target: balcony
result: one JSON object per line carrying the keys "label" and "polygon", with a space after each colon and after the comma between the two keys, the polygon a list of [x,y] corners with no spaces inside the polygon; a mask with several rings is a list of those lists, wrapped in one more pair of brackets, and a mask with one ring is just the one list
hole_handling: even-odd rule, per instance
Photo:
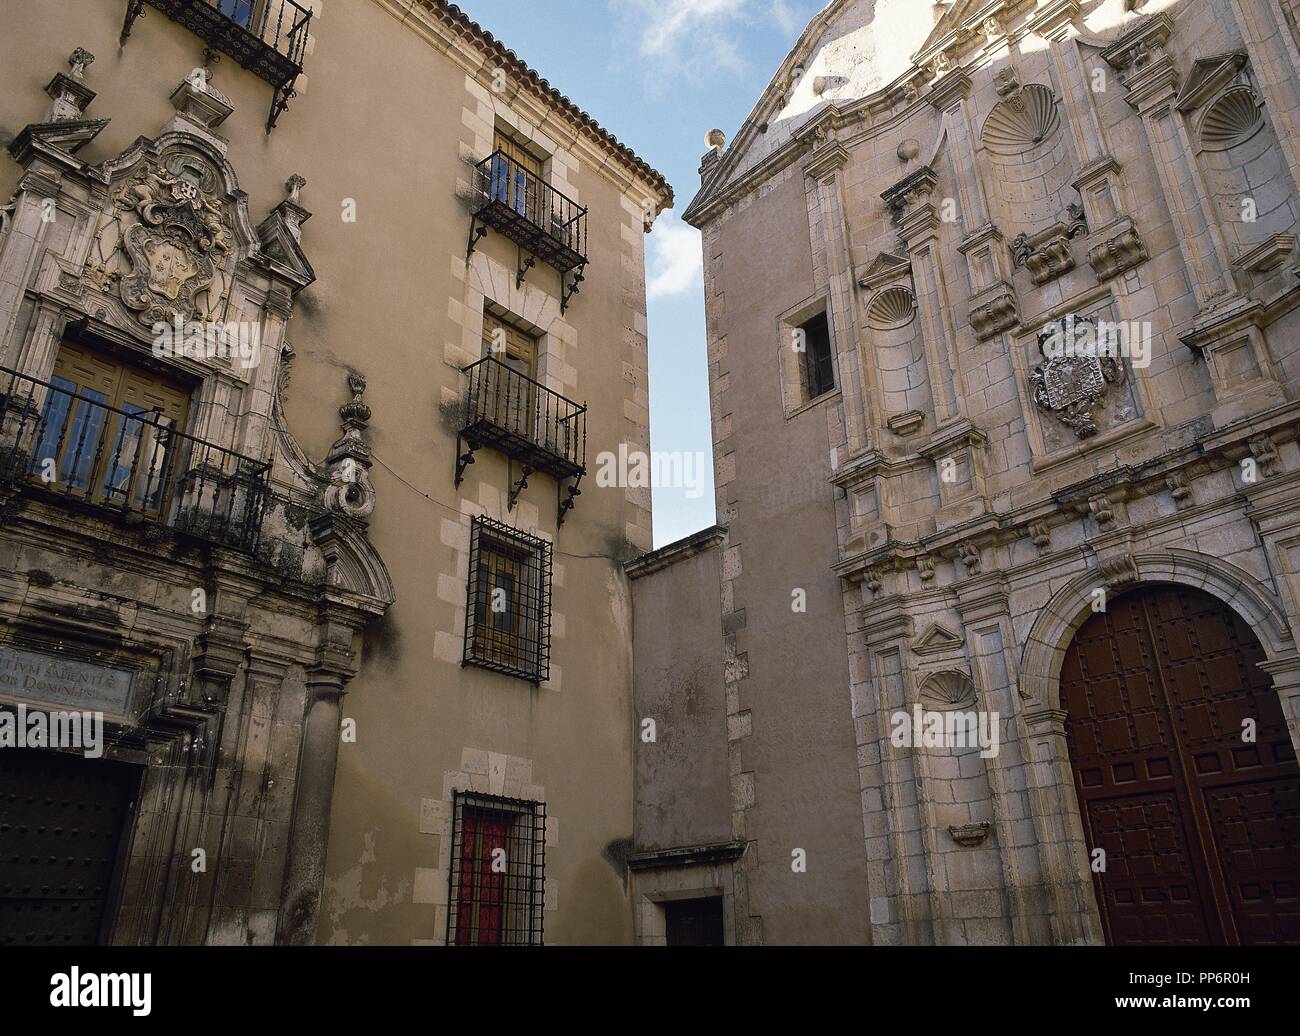
{"label": "balcony", "polygon": [[561,482],[568,480],[567,495],[559,504],[558,525],[562,524],[580,491],[578,486],[586,470],[586,406],[570,400],[490,356],[462,369],[467,382],[462,425],[458,434],[456,485],[461,483],[466,467],[474,462],[474,452],[486,445],[522,463],[522,477],[512,483],[508,497],[508,508],[511,512],[530,475],[541,471]]}
{"label": "balcony", "polygon": [[526,273],[540,259],[560,272],[563,287],[561,305],[562,313],[579,289],[587,261],[587,209],[568,198],[502,151],[498,151],[475,166],[474,201],[467,258],[472,255],[479,240],[492,228],[515,243],[529,258],[521,260],[517,274],[517,285],[521,284]]}
{"label": "balcony", "polygon": [[269,465],[177,431],[161,414],[134,407],[119,409],[54,382],[44,382],[0,366],[0,488],[63,501],[96,513],[113,512],[126,524],[164,529],[250,554],[256,550],[269,491]]}
{"label": "balcony", "polygon": [[313,12],[293,0],[128,0],[120,42],[125,45],[136,20],[143,15],[146,3],[193,32],[212,49],[228,55],[243,67],[272,85],[274,92],[267,128],[270,133],[294,94],[294,83],[302,71]]}

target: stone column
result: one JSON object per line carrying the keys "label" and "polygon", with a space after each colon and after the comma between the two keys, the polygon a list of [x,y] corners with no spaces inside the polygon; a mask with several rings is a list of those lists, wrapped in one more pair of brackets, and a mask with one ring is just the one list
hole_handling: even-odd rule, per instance
{"label": "stone column", "polygon": [[18,355],[19,343],[12,341],[23,296],[42,253],[46,233],[51,223],[46,217],[60,192],[61,182],[57,170],[43,163],[29,169],[19,182],[14,204],[0,255],[0,364],[43,379],[49,373],[32,363],[30,355]]}
{"label": "stone column", "polygon": [[[861,762],[859,773],[866,846],[872,942],[877,945],[915,945],[933,942],[931,884],[927,867],[931,859],[919,798],[914,749],[894,747],[890,737],[893,712],[908,708],[904,674],[908,642],[914,633],[912,620],[895,605],[876,610],[868,605],[860,631],[865,655],[861,666],[866,670],[853,680],[851,692],[855,733]],[[864,597],[876,594],[880,577],[868,573],[861,586]]]}
{"label": "stone column", "polygon": [[32,362],[41,356],[16,357],[16,346],[11,339],[23,295],[41,255],[48,226],[57,215],[53,205],[62,192],[64,174],[83,176],[85,169],[75,154],[98,135],[109,122],[108,118],[87,118],[84,113],[97,94],[85,84],[86,69],[95,61],[94,55],[79,46],[67,59],[69,73],[57,72],[45,89],[51,100],[42,121],[25,126],[14,139],[8,152],[25,171],[17,186],[15,202],[0,258],[0,363],[43,379],[49,371]]}
{"label": "stone column", "polygon": [[1111,154],[1104,127],[1097,112],[1092,85],[1087,76],[1080,47],[1080,33],[1073,23],[1079,7],[1077,0],[1065,0],[1051,9],[1045,9],[1034,17],[1028,27],[1036,35],[1046,41],[1062,87],[1062,97],[1081,169],[1072,184],[1080,194],[1089,223],[1089,232],[1095,234],[1122,222],[1131,227],[1131,207],[1122,182],[1120,165]]}
{"label": "stone column", "polygon": [[957,176],[959,200],[959,212],[964,233],[969,234],[988,223],[990,218],[986,192],[983,182],[981,169],[975,155],[969,109],[967,101],[972,87],[970,76],[962,69],[957,69],[936,82],[928,97],[930,103],[940,114],[947,132]]}
{"label": "stone column", "polygon": [[327,613],[322,616],[322,644],[315,663],[307,672],[305,710],[293,814],[290,826],[285,873],[276,943],[292,945],[311,945],[315,941],[325,869],[333,792],[341,726],[341,704],[346,686],[356,671],[350,646],[355,627]]}
{"label": "stone column", "polygon": [[1022,946],[1035,943],[1029,920],[1033,905],[1026,900],[1027,882],[1017,855],[1023,851],[1023,839],[1017,837],[1016,825],[1009,806],[1012,794],[1019,791],[1007,752],[1017,728],[1014,715],[1018,702],[1011,675],[1015,666],[1014,654],[1008,646],[1014,644],[1007,587],[1000,579],[991,582],[961,583],[957,585],[958,609],[964,628],[966,652],[981,709],[998,715],[999,753],[985,764],[992,801],[993,821],[1013,942]]}
{"label": "stone column", "polygon": [[1027,770],[1031,784],[1031,807],[1041,855],[1041,865],[1052,907],[1051,929],[1054,945],[1100,944],[1104,942],[1091,874],[1089,856],[1068,759],[1064,710],[1041,705],[1026,709],[1023,714],[1028,735]]}
{"label": "stone column", "polygon": [[884,405],[876,383],[875,364],[864,354],[861,333],[862,320],[857,299],[850,232],[843,199],[843,171],[849,160],[849,152],[841,143],[831,140],[816,149],[805,167],[805,174],[811,181],[820,217],[821,245],[825,255],[829,293],[829,309],[839,365],[840,384],[849,457],[855,456],[875,443],[871,421],[880,419]]}
{"label": "stone column", "polygon": [[1176,106],[1179,77],[1173,61],[1163,49],[1174,26],[1171,17],[1164,13],[1148,18],[1101,53],[1104,59],[1117,70],[1127,91],[1127,102],[1141,117],[1199,309],[1203,311],[1228,298],[1235,290],[1227,248],[1216,218],[1205,195],[1198,171],[1191,165],[1192,148]]}
{"label": "stone column", "polygon": [[1256,0],[1229,4],[1245,43],[1255,74],[1255,81],[1266,100],[1268,113],[1294,184],[1300,187],[1300,52],[1278,0]]}
{"label": "stone column", "polygon": [[927,364],[936,413],[936,424],[940,427],[963,417],[963,402],[957,387],[960,378],[950,300],[943,275],[939,246],[940,218],[930,200],[938,184],[937,176],[930,167],[924,166],[883,193],[882,197],[892,212],[901,237],[905,242],[911,260],[921,318]]}

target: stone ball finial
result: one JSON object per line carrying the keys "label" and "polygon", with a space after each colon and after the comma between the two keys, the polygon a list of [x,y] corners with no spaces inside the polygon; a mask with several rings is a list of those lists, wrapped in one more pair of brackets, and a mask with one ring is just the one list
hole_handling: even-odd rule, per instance
{"label": "stone ball finial", "polygon": [[714,128],[707,133],[705,138],[706,146],[712,149],[720,151],[726,148],[726,134],[720,129]]}
{"label": "stone ball finial", "polygon": [[920,147],[919,141],[913,138],[902,140],[897,149],[897,156],[901,162],[906,162],[911,161],[919,155]]}

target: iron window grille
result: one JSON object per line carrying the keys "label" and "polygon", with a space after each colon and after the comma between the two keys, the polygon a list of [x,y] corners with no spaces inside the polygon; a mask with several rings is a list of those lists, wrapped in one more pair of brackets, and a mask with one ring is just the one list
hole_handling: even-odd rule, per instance
{"label": "iron window grille", "polygon": [[827,313],[821,313],[801,325],[800,329],[804,334],[805,353],[803,359],[808,400],[813,400],[835,389],[833,358]]}
{"label": "iron window grille", "polygon": [[132,523],[160,526],[216,544],[251,553],[256,551],[268,498],[270,464],[182,433],[162,414],[131,405],[121,408],[108,405],[103,394],[82,390],[59,376],[45,382],[0,366],[0,483],[117,513]]}
{"label": "iron window grille", "polygon": [[572,298],[580,289],[588,259],[587,208],[567,197],[510,155],[500,149],[475,166],[475,200],[471,223],[467,257],[472,256],[479,240],[492,228],[515,243],[529,258],[521,260],[517,275],[517,286],[521,284],[526,273],[539,260],[555,268],[561,275],[562,285],[561,312],[565,312]]}
{"label": "iron window grille", "polygon": [[552,548],[549,542],[521,532],[490,518],[479,516],[472,520],[466,622],[463,663],[521,678],[537,685],[549,678],[550,648],[550,612],[552,581]]}
{"label": "iron window grille", "polygon": [[313,11],[294,0],[128,0],[121,36],[122,46],[129,39],[136,20],[143,15],[146,3],[187,28],[215,50],[230,56],[243,67],[272,85],[274,92],[267,127],[269,133],[295,93],[294,86],[303,69]]}
{"label": "iron window grille", "polygon": [[446,939],[447,945],[512,946],[538,946],[543,945],[546,812],[544,803],[487,795],[466,791],[454,791]]}

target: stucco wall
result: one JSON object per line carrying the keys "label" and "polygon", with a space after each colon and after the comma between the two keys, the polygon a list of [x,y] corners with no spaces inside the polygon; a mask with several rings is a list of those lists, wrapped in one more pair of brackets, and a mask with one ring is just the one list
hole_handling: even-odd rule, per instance
{"label": "stucco wall", "polygon": [[[510,82],[504,94],[492,94],[490,67],[475,81],[439,47],[409,5],[366,0],[318,0],[304,78],[273,134],[264,131],[272,89],[225,57],[214,66],[214,85],[229,95],[236,112],[222,127],[255,224],[283,197],[290,173],[307,178],[301,204],[314,212],[301,240],[318,280],[298,296],[288,335],[294,354],[285,408],[289,426],[308,456],[319,460],[337,437],[349,370],[366,375],[377,499],[368,536],[392,571],[398,604],[364,636],[364,668],[348,688],[341,714],[356,723],[357,741],[341,744],[319,941],[404,944],[442,939],[445,926],[450,792],[453,787],[546,798],[548,817],[546,938],[551,943],[627,943],[633,924],[620,854],[632,836],[632,602],[622,563],[651,546],[649,489],[598,488],[591,479],[562,530],[557,529],[558,486],[550,477],[535,474],[512,511],[505,502],[512,476],[503,457],[482,449],[459,489],[453,485],[456,454],[452,408],[464,389],[458,367],[479,359],[483,302],[495,301],[543,332],[542,381],[588,407],[588,461],[604,450],[648,448],[644,250],[646,200],[655,211],[655,190],[566,117]],[[140,135],[153,135],[174,111],[167,97],[202,59],[203,42],[151,7],[119,50],[124,5],[113,0],[33,4],[30,17],[8,18],[0,47],[0,133],[6,141],[45,110],[44,86],[76,45],[95,53],[86,84],[99,93],[88,114],[114,120],[78,157],[92,164],[113,156]],[[549,178],[590,210],[587,279],[565,315],[559,312],[560,276],[540,263],[516,286],[516,247],[491,233],[467,265],[469,161],[486,157],[498,117],[554,156]],[[551,679],[541,686],[462,666],[470,518],[487,514],[555,542]],[[16,183],[17,166],[0,161],[0,195]]]}
{"label": "stucco wall", "polygon": [[[732,836],[726,748],[727,720],[723,688],[719,586],[721,559],[720,542],[648,574],[633,578],[636,713],[639,727],[636,749],[634,850],[660,850],[728,841]],[[654,721],[654,740],[646,740],[645,721]]]}

